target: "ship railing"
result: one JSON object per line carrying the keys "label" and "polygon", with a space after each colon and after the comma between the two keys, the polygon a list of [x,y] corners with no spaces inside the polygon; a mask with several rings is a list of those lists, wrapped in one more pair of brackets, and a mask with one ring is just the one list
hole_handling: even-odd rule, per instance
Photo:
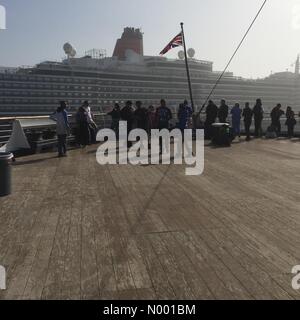
{"label": "ship railing", "polygon": [[[24,132],[34,149],[41,149],[56,145],[56,126],[55,122],[51,120],[49,116],[13,116],[9,117],[0,117],[0,147],[8,142],[11,136],[14,121],[18,120],[23,128]],[[99,129],[107,128],[111,128],[111,117],[104,113],[99,112],[94,114],[96,123],[97,123]],[[71,127],[71,134],[68,139],[71,144],[75,141],[76,127],[75,114],[69,115],[69,120]],[[271,122],[270,114],[265,114],[262,126],[265,133]],[[295,118],[297,122],[295,129],[296,136],[300,136],[300,118],[298,114]],[[282,130],[282,134],[287,135],[286,117],[281,117]],[[171,127],[176,127],[177,121],[177,112],[173,111],[173,119],[171,123]],[[205,114],[201,112],[200,118],[203,124],[205,121]],[[241,129],[244,133],[244,124],[241,120]],[[251,128],[254,132],[254,120]],[[229,122],[231,122],[230,117],[229,118]]]}
{"label": "ship railing", "polygon": [[[16,120],[19,122],[24,132],[31,147],[29,153],[33,153],[41,151],[45,149],[56,146],[57,142],[56,131],[56,123],[47,116],[16,116],[0,117],[0,147],[6,144],[9,140],[13,132],[13,124]],[[105,128],[110,127],[110,121],[106,114],[102,113],[95,113],[95,120],[99,128]],[[71,132],[68,138],[68,143],[73,145],[76,141],[76,122],[74,114],[69,115],[69,120],[71,128]]]}
{"label": "ship railing", "polygon": [[[272,120],[271,119],[271,114],[269,113],[265,113],[264,116],[262,123],[262,127],[263,133],[266,133],[268,128],[271,124]],[[287,135],[288,131],[286,124],[286,120],[287,120],[285,116],[282,116],[280,120],[281,126],[281,133],[283,136]],[[295,127],[295,134],[296,136],[300,136],[300,116],[297,111],[297,116],[296,114],[295,119],[297,123]],[[203,123],[205,122],[205,117],[206,117],[205,113],[201,113],[201,114],[200,118]],[[241,132],[245,132],[244,122],[245,121],[241,120]],[[255,131],[254,130],[254,120],[252,121],[251,132]],[[229,123],[232,125],[231,115],[228,118]]]}

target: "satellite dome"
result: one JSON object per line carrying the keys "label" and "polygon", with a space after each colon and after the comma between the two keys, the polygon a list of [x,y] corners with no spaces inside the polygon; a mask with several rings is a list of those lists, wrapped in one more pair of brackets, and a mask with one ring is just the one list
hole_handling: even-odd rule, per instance
{"label": "satellite dome", "polygon": [[195,53],[195,49],[191,48],[189,49],[188,49],[187,53],[189,57],[190,58],[194,58],[196,51]]}
{"label": "satellite dome", "polygon": [[64,51],[68,56],[68,57],[72,57],[72,58],[76,56],[76,51],[70,43],[65,43],[63,47]]}
{"label": "satellite dome", "polygon": [[184,51],[179,51],[178,54],[179,59],[182,60],[186,57],[185,56]]}

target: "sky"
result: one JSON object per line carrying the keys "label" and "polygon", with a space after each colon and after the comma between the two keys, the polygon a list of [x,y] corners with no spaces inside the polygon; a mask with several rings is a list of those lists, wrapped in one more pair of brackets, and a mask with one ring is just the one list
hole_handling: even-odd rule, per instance
{"label": "sky", "polygon": [[[180,23],[184,21],[187,47],[193,47],[196,51],[196,58],[204,60],[214,61],[214,70],[223,70],[228,61],[264,0],[261,0],[127,0],[0,0],[0,4],[6,8],[7,30],[0,30],[0,66],[10,66],[33,65],[44,60],[60,60],[64,57],[63,44],[68,41],[76,48],[79,55],[83,55],[86,51],[93,48],[106,49],[109,56],[112,54],[116,41],[121,35],[124,27],[141,27],[144,33],[144,49],[146,55],[157,55],[163,48],[180,30]],[[236,57],[228,69],[236,75],[250,78],[265,77],[272,73],[294,69],[293,65],[300,50],[300,0],[268,0],[267,4]],[[165,56],[172,58],[176,57],[179,49],[175,49]]]}

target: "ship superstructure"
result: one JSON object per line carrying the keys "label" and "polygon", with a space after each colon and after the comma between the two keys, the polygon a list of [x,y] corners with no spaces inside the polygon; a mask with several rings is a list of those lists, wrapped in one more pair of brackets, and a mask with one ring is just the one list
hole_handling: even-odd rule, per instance
{"label": "ship superstructure", "polygon": [[[25,67],[14,69],[0,68],[0,114],[47,114],[53,111],[60,100],[68,100],[71,107],[74,111],[81,105],[84,100],[89,100],[95,111],[104,112],[116,102],[123,104],[127,100],[142,100],[145,106],[158,104],[161,98],[166,99],[170,107],[174,108],[185,99],[189,98],[185,67],[185,63],[180,54],[178,59],[168,59],[164,57],[144,55],[143,42],[143,34],[139,29],[125,28],[122,37],[118,40],[112,57],[107,57],[105,51],[95,50],[88,51],[83,57],[76,57],[76,50],[66,44],[64,47],[67,55],[66,59],[61,62],[46,61],[33,67]],[[299,57],[295,66],[295,73],[287,72],[274,74],[264,79],[252,80],[234,76],[231,72],[226,73],[214,94],[212,98],[216,103],[225,98],[230,106],[239,101],[242,104],[248,101],[253,104],[257,98],[261,98],[267,111],[279,102],[285,105],[290,105],[299,110],[300,92]],[[189,61],[195,104],[200,108],[220,74],[214,71],[212,62],[195,59],[192,55]]]}

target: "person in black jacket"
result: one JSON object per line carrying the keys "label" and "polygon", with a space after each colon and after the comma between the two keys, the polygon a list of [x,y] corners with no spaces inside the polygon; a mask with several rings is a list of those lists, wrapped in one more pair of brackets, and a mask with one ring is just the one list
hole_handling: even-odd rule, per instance
{"label": "person in black jacket", "polygon": [[256,102],[256,104],[253,109],[253,112],[255,124],[255,137],[261,137],[262,135],[262,123],[264,116],[264,110],[263,108],[261,99],[257,99]]}
{"label": "person in black jacket", "polygon": [[[167,107],[166,102],[163,98],[160,103],[160,107],[157,108],[156,112],[156,116],[158,128],[160,130],[166,129],[169,130],[170,121],[172,118],[172,114],[171,110]],[[162,153],[163,149],[163,140],[160,136],[160,153]],[[166,147],[168,147],[167,144]]]}
{"label": "person in black jacket", "polygon": [[244,119],[245,129],[246,137],[246,141],[250,141],[251,137],[250,136],[250,128],[252,123],[253,113],[253,112],[250,107],[250,105],[247,101],[247,103],[245,103],[245,107],[242,115]]}
{"label": "person in black jacket", "polygon": [[[132,101],[127,101],[125,106],[121,111],[121,120],[127,122],[127,134],[128,136],[133,128],[134,115],[134,111],[132,107]],[[129,149],[132,145],[132,143],[128,141],[127,145]]]}
{"label": "person in black jacket", "polygon": [[293,138],[294,136],[294,128],[297,123],[295,118],[295,114],[291,107],[289,106],[288,105],[286,112],[286,116],[287,120],[286,121],[286,125],[288,128],[288,136],[289,138]]}
{"label": "person in black jacket", "polygon": [[112,111],[107,114],[112,117],[111,129],[116,132],[116,133],[118,137],[119,127],[119,122],[121,118],[121,112],[120,107],[118,103],[116,103]]}
{"label": "person in black jacket", "polygon": [[213,130],[212,125],[215,123],[218,116],[218,108],[214,103],[212,100],[210,100],[206,108],[206,112],[205,131],[205,136],[207,139],[211,139],[212,138]]}
{"label": "person in black jacket", "polygon": [[89,129],[88,116],[84,108],[82,107],[80,107],[76,115],[76,120],[78,132],[77,140],[81,147],[85,147],[91,143],[90,131]]}
{"label": "person in black jacket", "polygon": [[221,106],[219,107],[218,116],[220,123],[226,123],[227,121],[228,116],[229,112],[229,108],[226,104],[226,101],[225,100],[221,100]]}
{"label": "person in black jacket", "polygon": [[271,127],[274,128],[275,132],[276,132],[277,136],[279,136],[281,132],[281,124],[280,119],[283,114],[284,116],[284,112],[285,111],[281,110],[282,105],[280,104],[276,104],[278,105],[274,108],[273,109],[271,113],[271,121],[272,119]]}
{"label": "person in black jacket", "polygon": [[142,103],[141,101],[137,101],[136,104],[136,109],[134,113],[135,120],[136,124],[136,128],[146,130],[147,124],[147,111],[143,106],[142,108]]}
{"label": "person in black jacket", "polygon": [[127,122],[128,133],[129,132],[132,130],[134,117],[134,112],[132,106],[132,101],[127,101],[124,108],[121,111],[121,118],[122,120]]}

